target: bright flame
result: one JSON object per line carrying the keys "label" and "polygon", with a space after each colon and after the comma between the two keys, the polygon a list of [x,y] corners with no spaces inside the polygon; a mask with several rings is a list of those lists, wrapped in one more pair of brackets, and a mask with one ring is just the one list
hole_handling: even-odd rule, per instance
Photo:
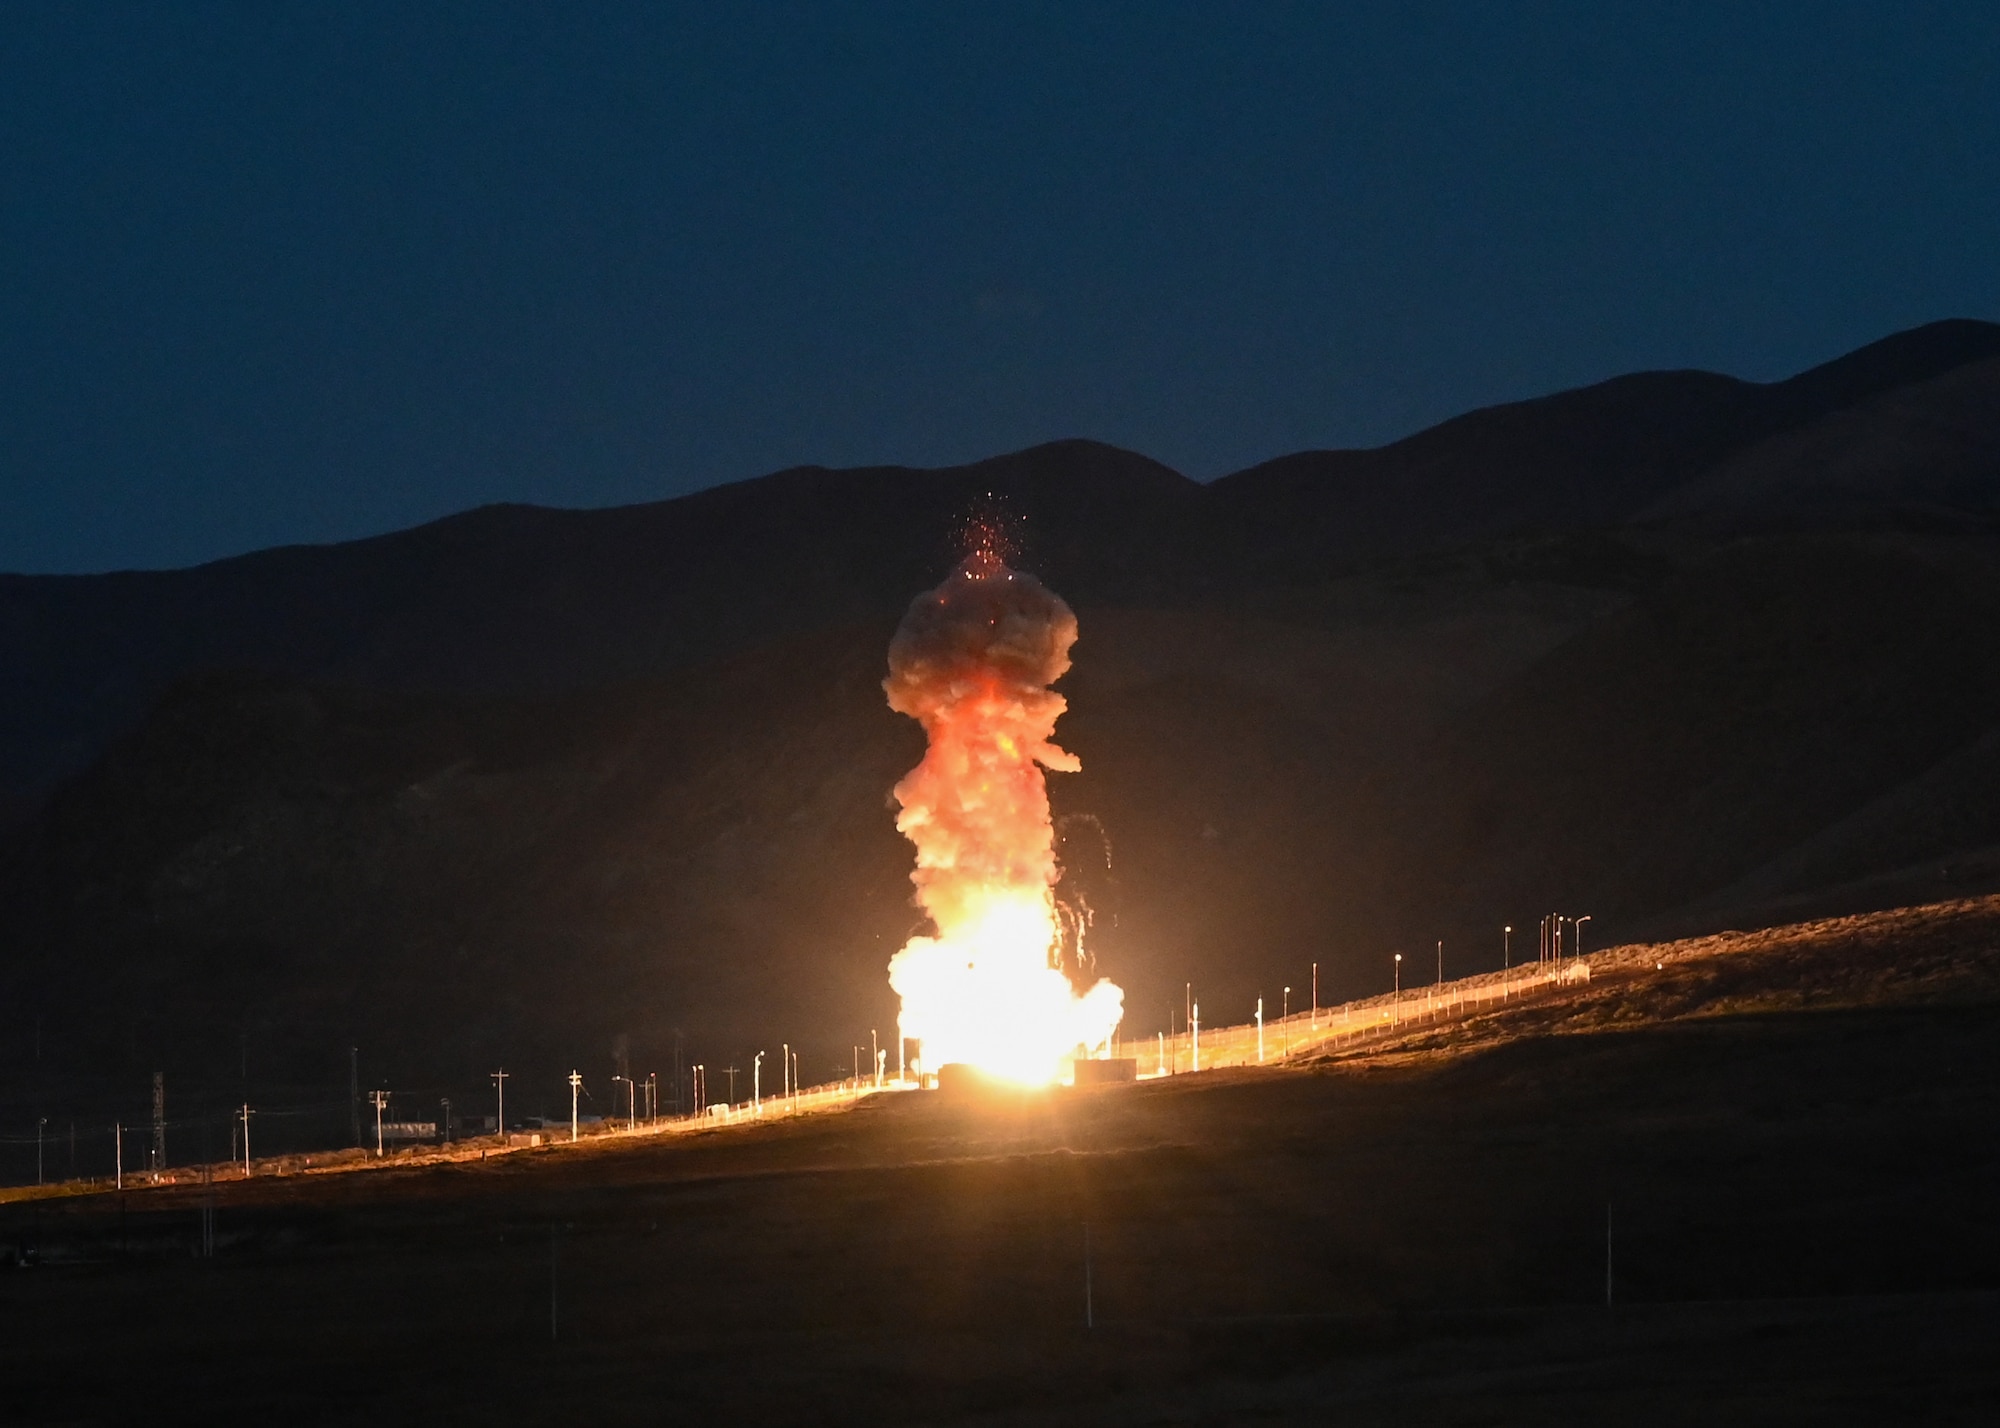
{"label": "bright flame", "polygon": [[990,546],[981,546],[944,584],[914,601],[892,643],[887,690],[891,707],[922,722],[930,742],[924,760],[897,785],[898,827],[917,847],[916,900],[934,922],[937,936],[916,936],[890,961],[890,983],[901,998],[901,1035],[922,1040],[925,1070],[960,1061],[1009,1080],[1041,1084],[1059,1079],[1070,1056],[1103,1050],[1122,1017],[1122,990],[1101,980],[1080,996],[1057,963],[1060,931],[1052,888],[1058,876],[1043,768],[1075,772],[1080,763],[1051,740],[1067,701],[1046,687],[1067,670],[1077,622],[1066,604],[1032,577],[1009,570]]}

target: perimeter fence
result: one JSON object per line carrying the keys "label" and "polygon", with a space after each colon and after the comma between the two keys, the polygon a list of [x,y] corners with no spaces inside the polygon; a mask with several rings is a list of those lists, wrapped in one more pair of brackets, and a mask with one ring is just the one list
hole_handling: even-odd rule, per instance
{"label": "perimeter fence", "polygon": [[[331,1173],[373,1166],[456,1162],[521,1151],[646,1136],[694,1134],[747,1122],[772,1121],[848,1106],[870,1095],[914,1088],[887,1074],[856,1077],[732,1103],[713,1103],[686,1115],[614,1117],[576,1124],[544,1118],[523,1127],[426,1143],[373,1143],[371,1120],[363,1123],[362,1145],[353,1145],[353,1107],[346,1100],[294,1105],[249,1105],[249,1159],[245,1161],[242,1106],[163,1121],[85,1125],[71,1120],[45,1122],[32,1134],[0,1135],[0,1180],[9,1199],[31,1194],[87,1193],[116,1186],[181,1185],[258,1176]],[[1271,1018],[1119,1041],[1115,1054],[1134,1057],[1142,1079],[1279,1062],[1303,1056],[1327,1054],[1590,980],[1591,958],[1538,963]]]}

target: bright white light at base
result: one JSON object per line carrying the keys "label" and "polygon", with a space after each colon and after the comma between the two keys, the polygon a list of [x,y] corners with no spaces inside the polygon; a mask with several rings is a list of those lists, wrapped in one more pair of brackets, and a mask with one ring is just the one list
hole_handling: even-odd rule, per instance
{"label": "bright white light at base", "polygon": [[1122,990],[1102,981],[1079,997],[1062,971],[1048,965],[1057,927],[1048,894],[994,893],[955,938],[915,938],[890,962],[890,983],[902,1000],[903,1034],[922,1037],[925,1070],[956,1062],[972,1065],[994,1076],[1025,1084],[1045,1084],[1063,1078],[1069,1057],[1103,1051],[1122,1016]]}

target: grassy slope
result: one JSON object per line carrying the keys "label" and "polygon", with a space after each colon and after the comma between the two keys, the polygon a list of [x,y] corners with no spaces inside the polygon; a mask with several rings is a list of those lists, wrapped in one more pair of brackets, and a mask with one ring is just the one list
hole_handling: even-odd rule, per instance
{"label": "grassy slope", "polygon": [[[361,1413],[547,1421],[1087,1421],[1093,1423],[1359,1421],[1856,1421],[1977,1414],[2000,1388],[1985,1351],[2000,1315],[2000,1237],[1989,1210],[2000,1169],[2000,899],[1604,954],[1589,987],[1350,1056],[1282,1070],[1219,1073],[975,1114],[932,1097],[889,1097],[848,1113],[669,1142],[512,1158],[485,1166],[230,1186],[218,1195],[219,1257],[191,1259],[198,1202],[180,1190],[6,1210],[6,1236],[85,1260],[6,1276],[0,1362],[31,1422],[157,1407],[349,1421]],[[1602,1309],[1606,1202],[1614,1206],[1619,1309]],[[1089,1225],[1097,1330],[1081,1330],[1084,1226]],[[549,1342],[551,1235],[561,1337]]]}

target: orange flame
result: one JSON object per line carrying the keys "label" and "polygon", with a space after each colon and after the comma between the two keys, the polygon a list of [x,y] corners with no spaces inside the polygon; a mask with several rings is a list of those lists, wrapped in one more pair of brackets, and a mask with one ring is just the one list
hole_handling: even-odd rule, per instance
{"label": "orange flame", "polygon": [[1055,722],[1068,706],[1048,685],[1067,671],[1078,624],[1066,604],[1031,576],[1010,570],[990,543],[982,542],[946,582],[913,602],[892,643],[886,689],[891,707],[921,721],[930,742],[925,757],[895,788],[899,828],[916,846],[916,901],[931,917],[937,935],[915,937],[890,961],[890,983],[900,996],[902,1036],[921,1039],[924,1070],[959,1061],[1011,1080],[1039,1084],[1060,1079],[1067,1057],[1104,1048],[1122,1017],[1123,992],[1101,980],[1080,995],[1055,962],[1060,932],[1052,889],[1058,877],[1044,768],[1074,772],[1080,763],[1052,742]]}

